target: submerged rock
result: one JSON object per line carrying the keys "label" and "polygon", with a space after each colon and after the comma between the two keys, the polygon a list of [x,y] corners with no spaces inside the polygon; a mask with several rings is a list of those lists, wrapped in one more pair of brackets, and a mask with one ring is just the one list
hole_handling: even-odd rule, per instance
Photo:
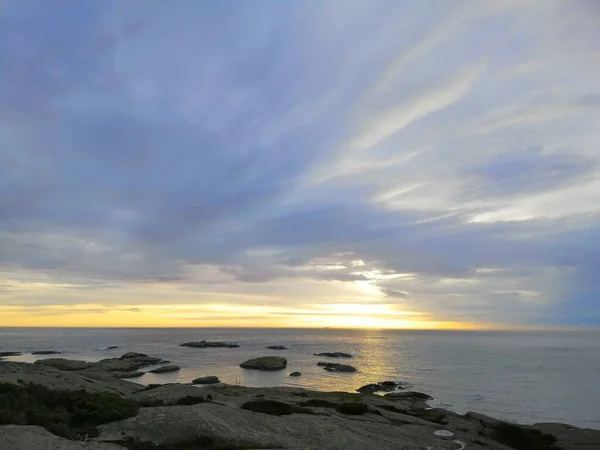
{"label": "submerged rock", "polygon": [[59,351],[49,351],[43,350],[45,351],[36,351],[32,352],[32,355],[47,355],[60,354],[63,352]]}
{"label": "submerged rock", "polygon": [[50,366],[60,370],[69,371],[77,371],[91,368],[95,364],[80,360],[70,360],[62,358],[49,358],[35,361],[34,364]]}
{"label": "submerged rock", "polygon": [[241,364],[240,365],[241,368],[248,369],[268,371],[272,371],[285,369],[287,365],[287,360],[284,358],[272,356],[266,356],[248,360]]}
{"label": "submerged rock", "polygon": [[355,367],[348,365],[341,364],[335,363],[319,362],[317,365],[321,367],[324,367],[325,370],[330,372],[351,373],[358,371]]}
{"label": "submerged rock", "polygon": [[117,349],[120,347],[118,346],[110,346],[108,347],[107,347],[103,350],[110,350]]}
{"label": "submerged rock", "polygon": [[176,365],[169,365],[165,366],[159,367],[158,368],[150,370],[149,372],[151,373],[158,374],[166,373],[175,372],[180,370],[180,366]]}
{"label": "submerged rock", "polygon": [[17,352],[7,351],[5,352],[0,352],[0,357],[8,357],[17,356],[21,356],[22,353],[21,352]]}
{"label": "submerged rock", "polygon": [[347,353],[339,352],[326,352],[322,353],[315,354],[313,355],[323,357],[338,358],[353,358],[353,355]]}
{"label": "submerged rock", "polygon": [[266,349],[275,350],[286,350],[287,348],[287,347],[280,345],[273,345],[275,346],[270,346],[266,347]]}
{"label": "submerged rock", "polygon": [[218,377],[214,376],[204,376],[206,377],[201,377],[197,378],[192,381],[192,384],[196,385],[197,384],[205,385],[208,384],[213,384],[220,383],[220,381]]}
{"label": "submerged rock", "polygon": [[289,374],[290,377],[298,377],[302,375],[301,372],[296,371]]}
{"label": "submerged rock", "polygon": [[235,348],[240,347],[239,345],[234,343],[218,342],[214,342],[204,340],[197,342],[189,342],[179,345],[185,347],[198,348]]}

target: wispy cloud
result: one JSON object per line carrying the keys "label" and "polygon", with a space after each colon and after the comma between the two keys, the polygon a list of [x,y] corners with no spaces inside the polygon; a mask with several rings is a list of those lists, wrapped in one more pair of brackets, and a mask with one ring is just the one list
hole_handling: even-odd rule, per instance
{"label": "wispy cloud", "polygon": [[420,1],[240,3],[198,2],[130,4],[115,1],[59,3],[7,0],[0,15],[0,274],[0,307],[13,308],[11,323],[44,311],[68,320],[71,313],[91,322],[96,314],[121,325],[133,320],[153,321],[152,312],[165,305],[180,305],[179,317],[204,315],[184,305],[219,305],[210,314],[220,326],[238,310],[253,318],[263,314],[317,326],[341,314],[354,327],[353,306],[323,314],[310,305],[344,304],[370,307],[374,326],[410,326],[405,317],[381,321],[378,314],[413,311],[424,326],[470,323],[503,326],[600,324],[598,297],[600,189],[598,8],[585,2],[549,1],[467,2],[431,5]]}

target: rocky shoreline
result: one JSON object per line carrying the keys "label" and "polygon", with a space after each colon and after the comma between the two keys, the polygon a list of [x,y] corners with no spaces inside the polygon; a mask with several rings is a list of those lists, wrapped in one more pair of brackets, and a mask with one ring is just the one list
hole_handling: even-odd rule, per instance
{"label": "rocky shoreline", "polygon": [[[390,381],[373,383],[358,389],[359,393],[314,391],[291,387],[255,388],[222,384],[214,376],[198,379],[199,384],[171,384],[143,386],[120,378],[126,371],[135,372],[145,365],[164,364],[162,360],[138,353],[130,353],[93,364],[56,358],[28,363],[0,361],[0,450],[117,450],[274,449],[307,449],[450,450],[473,449],[506,450],[600,450],[600,431],[559,424],[514,425],[473,412],[462,415],[440,408],[430,408],[427,404],[428,394],[401,390],[406,386]],[[55,407],[47,410],[48,401]]]}

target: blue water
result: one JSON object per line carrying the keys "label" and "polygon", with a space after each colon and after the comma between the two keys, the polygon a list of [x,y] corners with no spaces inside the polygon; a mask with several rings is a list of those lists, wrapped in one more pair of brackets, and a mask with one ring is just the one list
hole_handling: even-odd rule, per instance
{"label": "blue water", "polygon": [[[94,360],[118,356],[128,351],[136,351],[170,360],[182,367],[181,372],[161,375],[147,374],[135,381],[142,383],[188,382],[199,376],[215,375],[227,383],[254,386],[299,386],[313,389],[352,391],[367,383],[386,380],[400,380],[408,382],[412,389],[427,392],[435,397],[429,404],[460,412],[475,411],[521,423],[562,422],[584,427],[600,429],[600,332],[500,332],[408,331],[304,329],[88,329],[0,328],[0,351],[17,351],[54,350],[65,351],[64,358]],[[360,370],[354,374],[335,374],[326,372],[315,364],[322,359],[312,354],[327,351],[342,351],[356,355],[355,359],[339,361],[354,365]],[[265,355],[276,355],[288,358],[288,370],[273,373],[242,370],[238,365],[246,359]],[[183,342],[202,339],[238,342],[242,347],[233,349],[193,349],[178,346]],[[31,362],[42,357],[25,354],[11,360]],[[289,350],[273,351],[264,349],[269,345],[285,345]],[[287,376],[292,371],[300,371],[303,375],[297,379]],[[99,350],[112,345],[119,345],[117,350]]]}

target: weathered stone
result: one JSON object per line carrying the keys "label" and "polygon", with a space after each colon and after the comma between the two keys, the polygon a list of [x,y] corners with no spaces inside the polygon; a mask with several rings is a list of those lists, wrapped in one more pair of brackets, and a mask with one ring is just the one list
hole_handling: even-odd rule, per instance
{"label": "weathered stone", "polygon": [[175,372],[180,370],[180,366],[176,365],[169,365],[160,367],[151,370],[148,372],[158,374],[166,373]]}
{"label": "weathered stone", "polygon": [[198,342],[188,342],[180,345],[184,347],[201,348],[236,348],[240,346],[234,343],[216,342],[212,342],[203,340]]}
{"label": "weathered stone", "polygon": [[287,360],[284,358],[272,356],[266,356],[248,360],[241,364],[240,363],[240,367],[247,369],[259,370],[268,371],[272,371],[285,369],[287,365]]}
{"label": "weathered stone", "polygon": [[125,450],[122,446],[109,443],[73,441],[64,438],[58,437],[41,427],[37,426],[4,425],[0,427],[0,449],[7,450]]}
{"label": "weathered stone", "polygon": [[0,364],[0,382],[8,382],[13,384],[30,383],[39,384],[50,389],[63,390],[84,390],[90,392],[111,392],[122,396],[131,394],[144,388],[139,384],[117,379],[106,373],[100,372],[76,371],[67,371],[59,370],[51,366],[42,364],[31,364],[19,362],[9,362],[5,361]]}
{"label": "weathered stone", "polygon": [[337,358],[353,358],[353,355],[347,353],[339,352],[325,352],[323,353],[319,353],[314,355],[317,356],[324,357]]}
{"label": "weathered stone", "polygon": [[574,426],[557,423],[537,423],[529,428],[554,436],[557,440],[555,446],[563,450],[596,450],[600,449],[600,430],[579,428]]}
{"label": "weathered stone", "polygon": [[321,367],[324,367],[325,370],[331,372],[352,373],[358,371],[355,367],[348,365],[341,364],[335,363],[319,362],[317,365]]}
{"label": "weathered stone", "polygon": [[207,395],[204,388],[200,388],[188,385],[174,383],[172,384],[167,384],[139,391],[130,396],[130,398],[139,402],[140,404],[148,406],[159,406],[176,405],[185,400],[194,399],[199,402],[204,400]]}
{"label": "weathered stone", "polygon": [[35,361],[34,364],[44,365],[53,367],[60,370],[67,371],[77,371],[91,368],[94,364],[89,362],[78,360],[70,360],[62,358],[49,358]]}
{"label": "weathered stone", "polygon": [[203,385],[208,384],[215,384],[220,382],[219,378],[215,376],[204,376],[206,377],[201,377],[197,378],[192,381],[192,384],[199,384]]}

